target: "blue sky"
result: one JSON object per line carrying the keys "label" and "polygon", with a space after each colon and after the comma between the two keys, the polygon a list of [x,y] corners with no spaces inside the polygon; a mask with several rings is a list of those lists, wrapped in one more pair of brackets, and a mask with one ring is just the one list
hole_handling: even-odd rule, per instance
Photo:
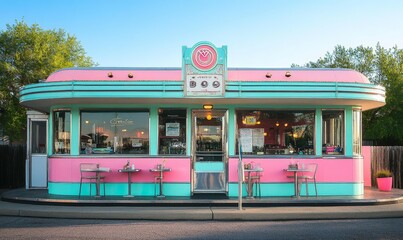
{"label": "blue sky", "polygon": [[209,41],[219,47],[223,45],[228,45],[228,67],[290,67],[291,63],[302,64],[316,60],[339,45],[353,48],[360,45],[374,47],[379,42],[383,47],[390,48],[396,45],[403,49],[403,0],[301,0],[297,1],[247,0],[118,0],[0,0],[0,31],[6,30],[6,24],[12,24],[17,20],[23,20],[30,25],[35,23],[44,29],[63,29],[68,33],[77,37],[90,57],[102,67],[181,67],[181,49],[183,45],[190,47],[200,41]]}

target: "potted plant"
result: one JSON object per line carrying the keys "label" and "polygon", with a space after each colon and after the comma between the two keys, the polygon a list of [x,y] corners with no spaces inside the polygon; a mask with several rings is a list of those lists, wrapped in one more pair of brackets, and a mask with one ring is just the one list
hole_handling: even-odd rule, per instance
{"label": "potted plant", "polygon": [[377,185],[379,190],[382,191],[391,191],[392,187],[392,174],[389,170],[383,169],[376,171],[376,173]]}

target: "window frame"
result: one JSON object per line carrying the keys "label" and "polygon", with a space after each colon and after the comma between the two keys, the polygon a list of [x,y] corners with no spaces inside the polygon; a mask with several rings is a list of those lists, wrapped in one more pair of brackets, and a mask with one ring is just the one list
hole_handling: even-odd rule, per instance
{"label": "window frame", "polygon": [[[54,109],[52,112],[52,154],[55,155],[70,155],[72,151],[72,129],[73,131],[72,124],[72,110],[70,109]],[[55,122],[56,120],[55,116],[56,112],[69,112],[70,116],[69,117],[69,140],[69,152],[67,153],[56,153],[55,142],[56,138],[55,133],[56,135],[56,126]]]}
{"label": "window frame", "polygon": [[[361,108],[353,108],[352,111],[352,151],[353,155],[362,155],[362,144],[363,140],[362,135],[363,131],[362,130],[362,116],[363,116]],[[354,143],[356,134],[357,125],[358,123],[358,128],[359,134],[358,139],[358,144],[356,144]],[[359,120],[357,123],[356,114],[358,111],[359,113]],[[357,153],[354,148],[358,148],[359,150]]]}
{"label": "window frame", "polygon": [[[111,154],[121,156],[127,155],[134,156],[139,156],[150,155],[150,137],[151,139],[150,132],[150,120],[151,112],[149,108],[138,108],[134,109],[130,108],[131,109],[115,109],[117,110],[109,109],[80,109],[79,112],[79,118],[78,139],[78,151],[80,156],[92,156],[109,155]],[[93,153],[91,154],[83,153],[81,143],[82,130],[82,126],[83,122],[82,113],[147,113],[148,115],[147,125],[148,137],[148,147],[147,153],[118,153],[114,152],[110,153]]]}
{"label": "window frame", "polygon": [[[244,155],[248,157],[265,156],[293,156],[291,157],[299,156],[308,157],[308,158],[316,156],[316,131],[317,133],[316,126],[316,108],[297,108],[299,109],[291,108],[290,109],[284,108],[279,109],[275,108],[271,108],[267,109],[262,108],[246,109],[242,108],[238,108],[234,110],[235,117],[234,115],[235,133],[235,154],[239,154],[238,142],[239,136],[239,127],[238,123],[239,117],[238,115],[239,111],[247,111],[251,112],[255,111],[268,112],[288,112],[295,113],[312,114],[312,124],[308,125],[312,127],[312,146],[310,149],[311,152],[308,154],[299,154],[296,149],[295,152],[287,154],[270,154],[266,153],[266,148],[263,154],[256,154],[258,153],[250,154],[246,154],[243,152]],[[264,148],[269,144],[264,144]]]}
{"label": "window frame", "polygon": [[[322,134],[321,138],[322,142],[321,141],[322,151],[322,155],[325,156],[341,156],[346,155],[346,129],[347,131],[346,124],[346,109],[342,108],[324,108],[322,109],[321,110],[321,122]],[[344,150],[339,154],[334,155],[332,154],[326,154],[326,150],[324,153],[323,151],[324,137],[323,139],[324,131],[323,126],[324,120],[323,116],[325,111],[341,111],[343,114],[343,122],[341,125],[343,128],[341,132],[343,132],[343,138],[341,142],[342,142],[343,146],[342,149]]]}
{"label": "window frame", "polygon": [[[163,155],[172,156],[185,156],[187,155],[188,137],[188,109],[186,108],[172,108],[168,107],[166,108],[159,108],[158,111],[158,131],[157,135],[158,149],[157,148],[158,155],[165,156]],[[161,134],[160,123],[161,125],[160,118],[160,114],[162,114],[161,111],[167,111],[171,110],[180,111],[184,111],[184,118],[185,116],[184,123],[185,128],[184,131],[184,137],[180,137],[183,138],[185,142],[181,144],[184,144],[184,152],[179,154],[173,154],[165,153],[161,153],[160,149],[161,143],[161,137],[160,132]],[[180,128],[181,130],[181,125]]]}

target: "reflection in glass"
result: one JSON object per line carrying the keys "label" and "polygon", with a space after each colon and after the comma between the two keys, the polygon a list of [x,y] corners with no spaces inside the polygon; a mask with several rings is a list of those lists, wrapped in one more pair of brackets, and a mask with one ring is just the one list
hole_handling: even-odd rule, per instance
{"label": "reflection in glass", "polygon": [[71,131],[70,126],[71,128],[70,119],[71,115],[70,111],[55,111],[53,117],[53,142],[54,146],[53,151],[56,154],[69,154],[70,152],[70,133]]}
{"label": "reflection in glass", "polygon": [[361,155],[362,151],[362,131],[361,124],[362,120],[361,115],[362,114],[361,109],[354,109],[353,112],[353,154],[356,155]]}
{"label": "reflection in glass", "polygon": [[186,110],[176,109],[159,109],[159,154],[169,154],[182,155],[186,154]]}
{"label": "reflection in glass", "polygon": [[46,121],[32,121],[31,130],[32,137],[31,138],[31,150],[32,154],[42,154],[46,153]]}
{"label": "reflection in glass", "polygon": [[98,112],[82,111],[81,114],[80,154],[109,154],[113,153],[118,154],[149,154],[149,111],[115,112]]}
{"label": "reflection in glass", "polygon": [[323,110],[322,113],[322,153],[325,154],[331,155],[344,154],[344,110]]}
{"label": "reflection in glass", "polygon": [[[237,144],[240,139],[243,153],[247,155],[259,155],[263,154],[272,155],[288,155],[292,154],[307,155],[314,155],[314,149],[313,142],[315,117],[314,110],[236,110],[237,128]],[[238,155],[238,148],[236,148]]]}
{"label": "reflection in glass", "polygon": [[196,162],[219,162],[223,161],[224,152],[223,145],[223,130],[222,132],[223,124],[223,116],[217,113],[217,114],[206,112],[205,114],[201,114],[196,117],[196,126],[195,130],[196,144],[195,146],[196,150]]}

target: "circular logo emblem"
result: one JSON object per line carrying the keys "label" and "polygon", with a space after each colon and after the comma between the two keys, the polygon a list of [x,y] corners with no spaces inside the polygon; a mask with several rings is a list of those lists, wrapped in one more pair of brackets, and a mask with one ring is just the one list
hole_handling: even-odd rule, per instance
{"label": "circular logo emblem", "polygon": [[217,59],[217,54],[214,48],[210,46],[206,45],[203,45],[199,46],[195,49],[194,50],[192,54],[192,61],[194,66],[200,70],[206,71],[211,69],[216,65]]}

